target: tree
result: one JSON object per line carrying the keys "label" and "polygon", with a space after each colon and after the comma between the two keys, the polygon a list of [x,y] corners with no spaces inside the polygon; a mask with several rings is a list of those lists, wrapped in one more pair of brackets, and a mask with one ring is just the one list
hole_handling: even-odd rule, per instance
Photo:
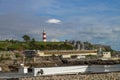
{"label": "tree", "polygon": [[30,50],[31,49],[36,49],[36,43],[34,42],[36,42],[34,38],[32,38],[32,39],[29,43]]}
{"label": "tree", "polygon": [[23,40],[27,42],[30,41],[30,37],[28,35],[25,35],[21,38],[25,39]]}
{"label": "tree", "polygon": [[31,42],[32,42],[34,45],[36,41],[35,38],[32,38]]}

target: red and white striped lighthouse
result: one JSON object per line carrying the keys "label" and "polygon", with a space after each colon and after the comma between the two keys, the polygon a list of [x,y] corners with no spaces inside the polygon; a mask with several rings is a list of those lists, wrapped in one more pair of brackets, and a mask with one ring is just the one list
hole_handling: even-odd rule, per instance
{"label": "red and white striped lighthouse", "polygon": [[43,42],[46,42],[46,33],[43,29]]}

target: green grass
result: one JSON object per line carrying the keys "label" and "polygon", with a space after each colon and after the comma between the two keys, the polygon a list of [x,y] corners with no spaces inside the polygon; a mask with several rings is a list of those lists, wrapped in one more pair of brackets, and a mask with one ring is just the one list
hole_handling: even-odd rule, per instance
{"label": "green grass", "polygon": [[42,45],[46,44],[57,45],[65,43],[63,42],[46,42],[38,41],[35,43]]}
{"label": "green grass", "polygon": [[57,50],[64,49],[72,49],[72,45],[68,44],[66,44],[63,42],[47,42],[37,41],[33,42],[29,41],[31,42],[16,41],[0,41],[0,50],[24,50],[28,49],[33,50],[31,49],[44,50],[54,50],[59,49]]}

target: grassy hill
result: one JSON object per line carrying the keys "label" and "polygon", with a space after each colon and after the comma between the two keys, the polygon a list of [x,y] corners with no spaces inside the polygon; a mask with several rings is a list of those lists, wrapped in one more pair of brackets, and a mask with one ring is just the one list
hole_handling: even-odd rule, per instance
{"label": "grassy hill", "polygon": [[61,49],[64,50],[68,50],[73,49],[73,48],[72,44],[64,42],[49,42],[35,41],[30,41],[26,42],[20,41],[9,40],[11,41],[5,40],[7,41],[0,41],[0,50],[6,50],[4,51],[9,50],[27,50],[25,49],[30,50],[35,50],[33,49],[37,50],[35,49],[40,50],[57,50],[55,49],[59,50]]}
{"label": "grassy hill", "polygon": [[83,42],[79,41],[77,42],[72,42],[68,41],[62,42],[46,42],[31,40],[27,41],[23,41],[11,40],[7,40],[3,41],[0,41],[0,51],[16,50],[71,50],[79,48],[78,47],[79,44],[81,49],[83,45],[83,43],[84,43],[84,49],[90,50],[95,49],[99,49],[101,47],[103,51],[109,51],[113,52],[113,51],[110,46],[98,44],[92,44],[88,42]]}

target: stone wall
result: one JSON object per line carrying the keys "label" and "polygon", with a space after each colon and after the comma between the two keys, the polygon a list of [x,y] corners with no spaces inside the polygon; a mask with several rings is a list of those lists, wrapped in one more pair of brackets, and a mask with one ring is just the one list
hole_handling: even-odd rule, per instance
{"label": "stone wall", "polygon": [[67,75],[58,75],[50,76],[46,76],[32,77],[20,78],[16,80],[120,80],[120,72],[115,72],[113,73],[108,73],[94,74],[81,74]]}

